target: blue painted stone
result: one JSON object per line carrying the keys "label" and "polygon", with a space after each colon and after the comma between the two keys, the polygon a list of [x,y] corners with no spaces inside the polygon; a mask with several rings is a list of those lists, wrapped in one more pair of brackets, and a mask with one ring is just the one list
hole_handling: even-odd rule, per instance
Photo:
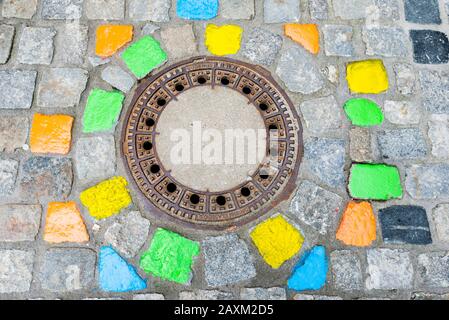
{"label": "blue painted stone", "polygon": [[379,210],[379,218],[381,225],[383,239],[385,243],[405,244],[418,244],[423,245],[432,243],[431,235],[426,211],[423,207],[415,206],[393,206]]}
{"label": "blue painted stone", "polygon": [[438,31],[428,30],[410,30],[410,36],[412,40],[414,57],[414,62],[422,64],[444,64],[449,62],[449,42],[448,38],[446,34]]}
{"label": "blue painted stone", "polygon": [[288,288],[298,291],[311,290],[319,290],[325,285],[328,268],[328,262],[325,249],[323,246],[316,246],[304,254],[294,268],[292,274],[288,280]]}
{"label": "blue painted stone", "polygon": [[218,0],[177,0],[177,14],[180,18],[192,20],[206,20],[215,18],[217,16],[219,3]]}
{"label": "blue painted stone", "polygon": [[108,246],[100,248],[99,261],[99,277],[100,287],[103,291],[120,292],[124,292],[138,290],[142,290],[147,287],[146,282],[139,276],[134,267],[126,262],[122,257],[118,255],[116,251]]}
{"label": "blue painted stone", "polygon": [[405,0],[405,17],[407,21],[419,24],[441,24],[441,21],[438,0]]}

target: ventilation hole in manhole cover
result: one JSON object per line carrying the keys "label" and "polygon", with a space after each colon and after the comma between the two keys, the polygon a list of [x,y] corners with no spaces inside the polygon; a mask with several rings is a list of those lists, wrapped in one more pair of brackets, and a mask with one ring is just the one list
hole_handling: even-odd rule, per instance
{"label": "ventilation hole in manhole cover", "polygon": [[207,57],[198,57],[170,66],[151,78],[145,79],[138,88],[127,113],[122,134],[122,149],[128,171],[134,183],[142,195],[143,204],[147,210],[156,213],[161,217],[169,217],[186,225],[214,229],[223,229],[243,224],[258,217],[289,197],[295,186],[295,179],[303,151],[302,132],[299,119],[290,100],[267,71],[262,68],[227,58]]}

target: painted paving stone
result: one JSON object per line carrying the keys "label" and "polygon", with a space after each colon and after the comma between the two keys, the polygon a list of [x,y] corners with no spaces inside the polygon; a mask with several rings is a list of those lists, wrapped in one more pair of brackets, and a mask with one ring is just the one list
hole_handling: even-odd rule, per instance
{"label": "painted paving stone", "polygon": [[347,101],[344,106],[344,110],[347,116],[353,125],[364,127],[374,126],[382,124],[384,117],[381,108],[374,102],[368,99],[360,98],[354,98]]}
{"label": "painted paving stone", "polygon": [[284,31],[285,35],[301,45],[310,52],[317,55],[320,49],[319,41],[320,43],[319,32],[317,25],[313,24],[284,24]]}
{"label": "painted paving stone", "polygon": [[213,18],[217,16],[219,4],[219,0],[177,0],[177,8],[176,12],[179,17],[184,19],[195,20],[208,20]]}
{"label": "painted paving stone", "polygon": [[87,102],[83,117],[83,132],[86,133],[111,130],[115,126],[122,108],[122,104],[124,99],[124,95],[117,91],[107,91],[96,88],[90,92]]}
{"label": "painted paving stone", "polygon": [[309,251],[303,254],[303,255],[294,268],[292,274],[288,280],[288,288],[296,291],[315,290],[319,290],[325,285],[328,268],[328,260],[326,254],[326,249],[322,246],[316,246]]}
{"label": "painted paving stone", "polygon": [[171,231],[160,228],[156,230],[149,247],[142,255],[140,259],[140,268],[146,272],[160,278],[179,283],[186,284],[191,281],[192,273],[191,269],[195,258],[200,253],[200,248],[198,243],[183,237]]}
{"label": "painted paving stone", "polygon": [[243,29],[236,25],[230,25],[218,26],[213,24],[209,24],[206,28],[205,35],[205,45],[212,54],[220,56],[232,54],[235,54],[239,51]]}
{"label": "painted paving stone", "polygon": [[102,25],[97,28],[96,35],[96,41],[95,54],[103,58],[110,57],[132,40],[133,36],[133,25]]}
{"label": "painted paving stone", "polygon": [[376,241],[376,219],[374,215],[372,205],[368,202],[360,202],[350,201],[347,206],[344,212],[338,229],[336,234],[336,238],[345,244],[351,246],[356,246],[361,247],[370,246],[375,239]]}
{"label": "painted paving stone", "polygon": [[69,153],[71,147],[72,133],[72,127],[74,119],[73,117],[65,115],[50,115],[38,114],[36,113],[33,117],[30,134],[30,148],[33,153],[51,153],[64,155]]}
{"label": "painted paving stone", "polygon": [[368,60],[362,61],[352,62],[347,65],[347,73],[346,77],[350,91],[353,93],[376,94],[381,93],[387,90],[389,86],[389,82],[386,70],[382,60]]}

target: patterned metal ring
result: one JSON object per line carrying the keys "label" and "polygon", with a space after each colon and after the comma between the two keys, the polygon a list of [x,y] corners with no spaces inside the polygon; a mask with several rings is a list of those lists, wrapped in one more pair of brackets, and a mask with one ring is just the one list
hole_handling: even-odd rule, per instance
{"label": "patterned metal ring", "polygon": [[[295,180],[303,153],[302,126],[291,100],[265,69],[232,59],[213,57],[195,57],[171,66],[155,75],[143,80],[137,89],[126,116],[122,133],[122,150],[128,174],[139,191],[139,199],[145,208],[158,216],[192,227],[219,230],[240,226],[262,215],[289,197],[295,188]],[[214,192],[195,190],[178,182],[165,167],[158,156],[155,140],[157,136],[155,130],[160,116],[171,101],[177,100],[178,96],[192,87],[205,87],[224,86],[240,93],[245,96],[261,115],[268,131],[275,128],[278,134],[278,153],[273,156],[267,155],[277,162],[277,170],[270,169],[267,175],[267,164],[263,162],[248,180],[230,189]]]}

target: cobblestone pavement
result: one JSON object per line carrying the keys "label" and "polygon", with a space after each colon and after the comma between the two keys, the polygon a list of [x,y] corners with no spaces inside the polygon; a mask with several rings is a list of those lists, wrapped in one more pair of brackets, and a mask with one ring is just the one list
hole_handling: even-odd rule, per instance
{"label": "cobblestone pavement", "polygon": [[[237,299],[449,299],[449,39],[449,0],[439,0],[130,0],[2,0],[0,10],[0,299]],[[124,106],[128,106],[139,79],[164,67],[193,55],[224,55],[266,67],[287,91],[300,115],[304,130],[305,152],[294,195],[260,219],[233,232],[218,233],[193,230],[155,219],[139,208],[134,189],[129,188],[119,148]]]}

